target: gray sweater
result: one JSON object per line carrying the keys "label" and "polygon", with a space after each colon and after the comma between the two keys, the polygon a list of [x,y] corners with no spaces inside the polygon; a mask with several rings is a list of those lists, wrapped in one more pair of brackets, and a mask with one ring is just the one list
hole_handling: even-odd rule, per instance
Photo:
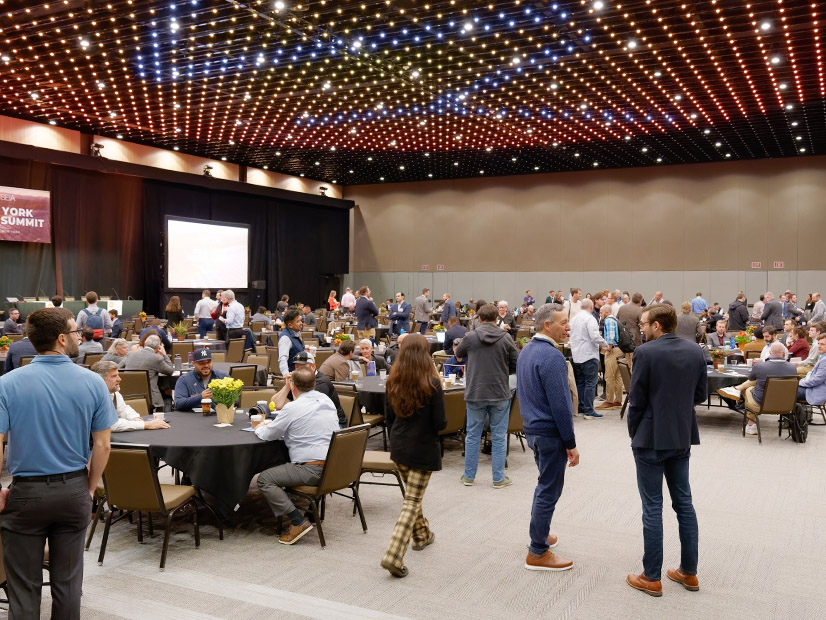
{"label": "gray sweater", "polygon": [[511,399],[511,391],[508,376],[516,371],[518,352],[509,333],[489,322],[482,322],[475,330],[468,332],[455,352],[457,357],[467,358],[465,401],[493,401]]}

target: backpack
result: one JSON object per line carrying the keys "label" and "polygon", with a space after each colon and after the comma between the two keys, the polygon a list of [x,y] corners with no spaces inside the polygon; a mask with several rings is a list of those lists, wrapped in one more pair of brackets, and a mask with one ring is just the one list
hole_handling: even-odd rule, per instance
{"label": "backpack", "polygon": [[798,402],[791,413],[787,415],[790,434],[794,443],[805,443],[808,435],[808,417],[805,407]]}
{"label": "backpack", "polygon": [[84,307],[84,311],[88,317],[85,326],[93,330],[93,339],[98,340],[103,338],[104,321],[102,317],[103,309],[99,307],[97,314],[94,314]]}
{"label": "backpack", "polygon": [[633,353],[637,347],[629,328],[623,322],[617,321],[618,325],[618,346],[623,353]]}

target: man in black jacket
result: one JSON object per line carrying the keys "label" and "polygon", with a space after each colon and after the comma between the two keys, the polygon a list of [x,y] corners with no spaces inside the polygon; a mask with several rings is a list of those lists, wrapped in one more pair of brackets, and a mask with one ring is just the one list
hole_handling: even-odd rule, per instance
{"label": "man in black jacket", "polygon": [[737,297],[729,306],[728,331],[744,331],[747,326],[749,318],[749,313],[747,308],[745,295],[741,293]]}
{"label": "man in black jacket", "polygon": [[379,312],[372,300],[370,288],[366,286],[362,286],[358,291],[359,295],[355,307],[355,313],[357,320],[357,334],[359,339],[368,338],[375,342],[376,328],[378,324],[376,318]]}
{"label": "man in black jacket", "polygon": [[642,314],[640,325],[647,342],[635,350],[627,420],[636,466],[638,487],[642,501],[644,539],[643,574],[626,576],[630,586],[653,596],[662,596],[661,573],[663,557],[662,499],[663,475],[666,480],[678,521],[682,553],[680,568],[667,570],[668,577],[691,591],[699,590],[697,575],[698,551],[698,527],[689,485],[689,462],[692,445],[700,444],[695,405],[706,401],[707,395],[707,371],[705,357],[697,344],[675,336],[676,314],[672,306],[658,304]]}

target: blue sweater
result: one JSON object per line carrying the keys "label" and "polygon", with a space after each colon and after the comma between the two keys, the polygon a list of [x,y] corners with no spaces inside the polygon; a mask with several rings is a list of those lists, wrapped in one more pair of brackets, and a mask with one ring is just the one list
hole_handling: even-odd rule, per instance
{"label": "blue sweater", "polygon": [[517,394],[524,425],[525,434],[560,437],[567,450],[576,447],[573,419],[573,409],[568,382],[568,371],[564,356],[550,341],[543,338],[535,337],[522,349],[517,361]]}

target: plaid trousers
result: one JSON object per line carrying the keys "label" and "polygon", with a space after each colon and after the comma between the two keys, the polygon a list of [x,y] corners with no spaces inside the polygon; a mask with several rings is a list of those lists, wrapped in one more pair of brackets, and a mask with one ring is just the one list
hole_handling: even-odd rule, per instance
{"label": "plaid trousers", "polygon": [[432,472],[413,469],[397,463],[398,470],[405,484],[405,493],[403,507],[396,524],[383,560],[390,563],[399,568],[404,566],[403,559],[411,537],[418,543],[423,543],[429,540],[431,534],[428,521],[422,514],[421,505]]}

